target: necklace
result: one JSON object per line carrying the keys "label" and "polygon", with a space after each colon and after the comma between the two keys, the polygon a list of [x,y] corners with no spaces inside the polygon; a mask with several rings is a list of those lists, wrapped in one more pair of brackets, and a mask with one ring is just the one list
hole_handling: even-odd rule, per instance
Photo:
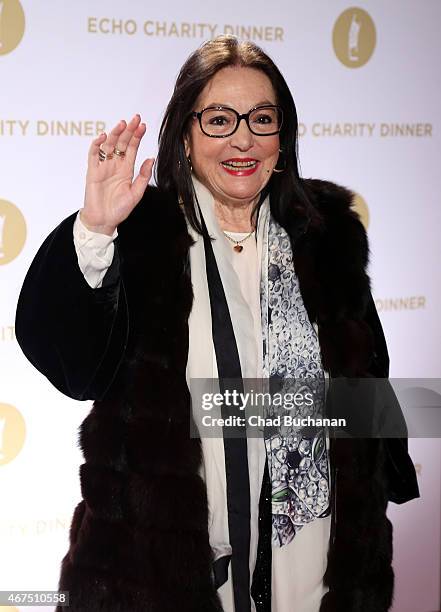
{"label": "necklace", "polygon": [[235,252],[240,253],[244,250],[242,245],[245,241],[249,239],[254,232],[254,230],[250,230],[252,231],[246,236],[240,240],[238,240],[238,241],[234,239],[224,231],[223,232],[226,238],[235,245],[233,248]]}

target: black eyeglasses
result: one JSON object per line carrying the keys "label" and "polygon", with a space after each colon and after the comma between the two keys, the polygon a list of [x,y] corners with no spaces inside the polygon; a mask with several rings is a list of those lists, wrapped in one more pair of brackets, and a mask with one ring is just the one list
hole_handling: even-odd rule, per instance
{"label": "black eyeglasses", "polygon": [[202,132],[206,135],[215,138],[224,138],[230,136],[235,133],[239,126],[241,120],[244,119],[250,131],[254,134],[260,136],[269,136],[274,135],[280,132],[283,121],[283,112],[280,106],[274,105],[267,105],[252,108],[248,113],[240,114],[235,110],[228,107],[218,106],[208,107],[199,112],[194,111],[190,114],[199,120],[199,124]]}

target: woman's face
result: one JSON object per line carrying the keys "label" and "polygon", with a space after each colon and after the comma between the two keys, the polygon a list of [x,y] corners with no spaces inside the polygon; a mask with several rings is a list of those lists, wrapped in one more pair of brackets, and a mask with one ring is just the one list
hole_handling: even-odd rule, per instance
{"label": "woman's face", "polygon": [[[216,201],[230,205],[243,205],[255,201],[270,178],[279,156],[279,134],[268,136],[254,135],[248,128],[246,121],[242,120],[236,132],[225,138],[213,138],[206,135],[201,131],[198,119],[194,118],[188,136],[185,141],[186,155],[190,156],[193,171],[198,179],[210,190]],[[226,106],[235,110],[240,114],[246,113],[253,107],[268,104],[277,104],[276,95],[269,78],[262,72],[253,68],[237,67],[228,67],[222,69],[209,81],[200,95],[194,107],[195,112],[210,106]],[[246,169],[235,169],[231,167],[231,162],[252,162]]]}

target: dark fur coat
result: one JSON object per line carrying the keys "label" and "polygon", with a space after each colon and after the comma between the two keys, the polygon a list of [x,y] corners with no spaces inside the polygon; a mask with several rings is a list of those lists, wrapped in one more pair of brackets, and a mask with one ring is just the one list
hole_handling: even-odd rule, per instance
{"label": "dark fur coat", "polygon": [[[45,240],[28,271],[19,300],[16,322],[17,339],[29,360],[62,392],[77,400],[95,399],[92,409],[80,428],[80,442],[85,461],[80,470],[82,498],[75,511],[70,532],[70,548],[63,561],[59,588],[70,592],[70,610],[77,612],[212,612],[222,610],[212,581],[206,488],[198,473],[202,458],[200,440],[189,438],[190,398],[185,377],[188,347],[188,318],[193,300],[188,258],[191,242],[180,208],[155,188],[149,188],[142,202],[119,228],[114,260],[100,289],[90,289],[79,269],[72,239],[72,228],[76,213],[64,220]],[[405,437],[390,439],[333,439],[330,446],[334,496],[331,536],[325,582],[330,588],[322,601],[321,612],[386,612],[391,604],[393,590],[392,549],[392,526],[385,513],[389,499],[399,504],[418,496],[418,488]],[[311,321],[317,322],[323,363],[333,377],[388,377],[388,355],[366,272],[368,245],[364,228],[350,207],[352,194],[344,188],[325,181],[304,180],[304,187],[326,221],[319,231],[301,223],[289,229],[301,291]]]}

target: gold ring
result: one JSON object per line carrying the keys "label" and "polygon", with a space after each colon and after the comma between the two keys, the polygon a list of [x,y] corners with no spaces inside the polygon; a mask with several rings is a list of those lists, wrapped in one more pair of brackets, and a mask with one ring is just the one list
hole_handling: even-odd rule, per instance
{"label": "gold ring", "polygon": [[113,153],[106,153],[100,146],[99,151],[99,160],[101,161],[105,161],[113,158]]}
{"label": "gold ring", "polygon": [[116,147],[115,146],[113,153],[117,156],[121,158],[124,158],[126,154],[126,152],[121,150]]}

